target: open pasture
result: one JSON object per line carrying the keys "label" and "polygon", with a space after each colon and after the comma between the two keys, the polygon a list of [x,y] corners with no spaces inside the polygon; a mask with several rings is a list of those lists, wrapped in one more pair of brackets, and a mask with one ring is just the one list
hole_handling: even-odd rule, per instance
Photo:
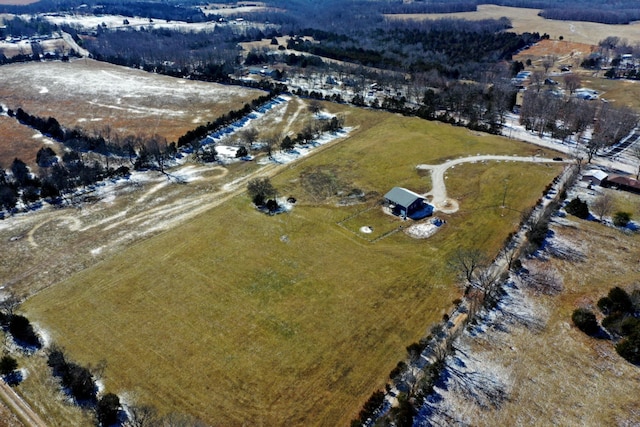
{"label": "open pasture", "polygon": [[[346,140],[326,147],[292,165],[280,167],[271,180],[281,194],[299,199],[291,212],[271,217],[257,212],[243,193],[168,231],[134,245],[29,298],[24,312],[68,352],[70,358],[87,365],[106,358],[105,387],[140,403],[150,403],[165,411],[188,412],[213,425],[347,425],[374,389],[384,386],[388,373],[404,355],[405,347],[425,334],[430,325],[451,308],[451,301],[460,294],[453,272],[446,267],[448,257],[457,247],[480,247],[493,257],[508,233],[516,228],[522,209],[535,203],[545,185],[560,172],[561,164],[528,164],[526,168],[516,162],[491,162],[461,165],[448,171],[447,188],[450,197],[460,200],[460,212],[446,217],[448,227],[429,240],[415,240],[400,232],[371,244],[339,226],[338,222],[367,208],[363,205],[338,206],[335,199],[315,203],[301,188],[300,175],[306,169],[330,165],[342,182],[368,193],[383,194],[396,184],[423,192],[429,190],[429,179],[417,173],[415,165],[479,153],[533,155],[536,147],[446,125],[379,112],[329,105],[325,107],[345,114],[348,126],[356,127]],[[367,212],[367,222],[387,220],[385,213],[374,208]],[[499,209],[507,182],[506,209]],[[89,229],[83,240],[99,230]]]}
{"label": "open pasture", "polygon": [[193,81],[154,74],[86,59],[67,62],[54,62],[13,64],[0,67],[0,102],[13,109],[20,107],[31,114],[46,117],[53,116],[64,126],[70,128],[78,127],[112,137],[132,135],[148,136],[156,134],[164,137],[169,141],[174,141],[187,131],[214,119],[230,110],[237,109],[265,92],[240,87]]}
{"label": "open pasture", "polygon": [[530,32],[546,33],[555,39],[563,36],[564,40],[594,45],[608,36],[616,36],[627,39],[631,44],[640,42],[640,23],[635,23],[628,25],[612,25],[588,22],[551,20],[538,16],[539,9],[534,9],[498,6],[485,4],[486,5],[478,5],[476,12],[465,12],[446,14],[406,14],[386,15],[389,19],[411,19],[416,20],[454,18],[472,20],[495,19],[506,17],[511,21],[513,28],[509,30],[517,33]]}
{"label": "open pasture", "polygon": [[634,80],[610,79],[602,77],[584,77],[582,81],[582,86],[597,90],[600,93],[600,97],[605,99],[609,102],[613,103],[617,106],[626,106],[640,113],[640,81]]}
{"label": "open pasture", "polygon": [[[453,400],[453,409],[471,425],[480,426],[513,425],[638,425],[640,421],[637,393],[640,371],[617,354],[611,341],[590,337],[576,328],[571,319],[572,312],[579,307],[587,308],[603,319],[596,302],[615,286],[623,287],[629,292],[638,286],[640,279],[638,260],[640,253],[640,242],[637,235],[629,235],[596,222],[585,221],[569,215],[552,223],[552,231],[548,245],[567,245],[581,257],[580,261],[553,258],[529,260],[530,264],[563,278],[564,289],[560,294],[551,296],[529,293],[525,304],[515,307],[514,311],[527,306],[543,321],[544,327],[539,329],[523,325],[513,325],[505,318],[507,333],[500,328],[493,328],[475,339],[467,350],[487,366],[494,366],[493,372],[506,372],[513,385],[511,395],[500,408],[487,410],[475,409],[468,396],[460,395]],[[637,204],[639,196],[631,195]]]}
{"label": "open pasture", "polygon": [[15,119],[0,115],[0,167],[9,168],[13,159],[17,157],[32,167],[36,165],[36,154],[39,149],[45,145],[52,147],[59,154],[60,150],[59,144],[43,136],[37,131],[21,125]]}

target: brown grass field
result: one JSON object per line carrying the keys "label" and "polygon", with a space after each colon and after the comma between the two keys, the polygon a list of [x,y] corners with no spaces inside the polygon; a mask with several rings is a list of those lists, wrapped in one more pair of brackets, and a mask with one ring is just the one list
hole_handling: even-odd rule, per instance
{"label": "brown grass field", "polygon": [[45,117],[53,116],[64,126],[70,128],[78,127],[91,131],[100,132],[107,124],[112,129],[113,135],[160,135],[173,142],[185,132],[232,110],[241,108],[245,103],[259,96],[265,92],[245,88],[173,78],[86,59],[67,62],[32,63],[7,65],[0,68],[0,97],[8,108],[22,108],[29,113]]}
{"label": "brown grass field", "polygon": [[[450,126],[389,114],[329,105],[346,113],[347,125],[357,127],[348,138],[290,166],[285,166],[271,179],[283,195],[292,195],[299,200],[292,213],[269,217],[254,211],[245,195],[239,195],[173,229],[119,251],[107,252],[96,265],[86,251],[126,230],[82,227],[57,238],[61,226],[42,228],[32,235],[26,222],[8,231],[14,235],[29,236],[39,242],[38,252],[60,251],[55,247],[73,247],[64,261],[90,267],[34,296],[25,304],[24,311],[76,360],[86,365],[107,359],[105,386],[132,401],[151,403],[165,411],[189,412],[214,425],[345,425],[353,418],[372,391],[384,385],[388,372],[404,354],[404,347],[417,339],[451,307],[451,300],[460,294],[451,271],[445,267],[447,256],[460,245],[480,247],[493,255],[509,232],[517,227],[521,210],[535,202],[546,183],[559,172],[560,165],[526,165],[491,162],[459,166],[448,173],[449,194],[461,202],[461,211],[447,218],[446,228],[429,240],[416,241],[399,232],[371,244],[337,223],[360,213],[364,223],[384,219],[374,199],[362,205],[337,207],[334,200],[322,204],[313,203],[300,187],[299,176],[305,169],[331,167],[347,187],[382,194],[395,184],[421,191],[428,191],[429,181],[415,172],[416,163],[438,163],[444,159],[478,153],[533,155],[535,147]],[[21,272],[38,266],[38,254],[31,254],[11,275],[24,285],[40,276],[38,272],[21,279]],[[519,190],[507,196],[508,214],[497,208],[505,180]],[[28,400],[42,400],[29,376],[22,387]],[[144,203],[167,203],[174,191],[169,186]],[[9,254],[22,253],[30,241],[26,237],[12,243]],[[49,408],[52,421],[66,417]],[[232,168],[221,183],[240,173]],[[101,222],[112,208],[107,203]],[[81,215],[84,226],[89,218]]]}
{"label": "brown grass field", "polygon": [[510,19],[513,27],[510,31],[518,33],[529,32],[548,33],[553,39],[557,39],[561,36],[568,41],[594,45],[608,36],[613,35],[625,38],[632,44],[640,42],[640,23],[635,23],[628,25],[611,25],[587,22],[573,21],[561,21],[544,19],[538,16],[539,9],[531,9],[499,6],[493,5],[479,5],[477,12],[466,12],[447,14],[409,14],[387,15],[390,19],[415,19],[419,20],[430,19],[455,18],[472,20],[495,19],[506,17]]}
{"label": "brown grass field", "polygon": [[22,160],[30,166],[35,167],[36,153],[45,144],[49,145],[58,153],[62,152],[58,144],[45,138],[44,138],[36,131],[20,124],[15,119],[0,115],[0,167],[8,168],[15,157]]}
{"label": "brown grass field", "polygon": [[[538,311],[545,314],[546,326],[540,331],[520,327],[512,328],[507,334],[493,331],[474,342],[471,349],[485,360],[495,362],[509,370],[512,383],[512,394],[500,410],[470,410],[468,421],[473,425],[483,426],[506,425],[606,425],[630,426],[640,424],[640,409],[637,399],[640,370],[619,356],[610,341],[591,338],[576,328],[571,321],[571,314],[577,307],[584,307],[599,313],[596,303],[612,286],[621,286],[629,291],[640,286],[640,242],[637,235],[628,235],[594,222],[588,222],[569,216],[568,221],[554,222],[552,228],[556,238],[573,243],[573,248],[585,255],[584,261],[576,262],[551,258],[542,264],[544,268],[559,271],[564,280],[564,290],[558,296],[529,295]],[[635,206],[631,211],[638,216],[638,196],[613,192],[617,198],[617,209],[627,206],[631,197]]]}

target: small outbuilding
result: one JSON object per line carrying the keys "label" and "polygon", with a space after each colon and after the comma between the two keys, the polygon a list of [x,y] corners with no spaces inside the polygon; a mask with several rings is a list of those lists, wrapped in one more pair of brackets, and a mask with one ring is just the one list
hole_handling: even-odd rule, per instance
{"label": "small outbuilding", "polygon": [[432,215],[433,211],[433,206],[429,205],[423,197],[413,191],[400,187],[395,187],[385,194],[384,199],[388,204],[393,214],[403,218],[420,219]]}
{"label": "small outbuilding", "polygon": [[582,176],[582,181],[589,183],[592,185],[596,185],[600,186],[602,182],[608,178],[608,174],[600,170],[596,169],[592,169],[585,172]]}

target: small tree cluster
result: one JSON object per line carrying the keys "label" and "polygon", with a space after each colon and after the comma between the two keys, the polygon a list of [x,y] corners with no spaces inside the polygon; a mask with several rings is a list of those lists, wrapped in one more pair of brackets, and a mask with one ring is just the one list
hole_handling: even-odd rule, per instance
{"label": "small tree cluster", "polygon": [[54,375],[60,377],[62,386],[73,397],[79,402],[95,402],[96,396],[97,388],[92,375],[88,369],[72,362],[67,361],[62,350],[54,346],[49,353],[47,362],[48,366],[52,368]]}
{"label": "small tree cluster", "polygon": [[254,204],[259,207],[264,206],[271,198],[275,198],[276,194],[277,194],[276,190],[271,183],[270,179],[266,177],[262,178],[255,178],[250,180],[247,186],[247,190]]}
{"label": "small tree cluster", "polygon": [[380,390],[376,390],[365,403],[359,414],[357,419],[351,421],[351,427],[359,427],[365,424],[367,420],[373,417],[375,413],[382,405],[384,401],[385,397],[385,393]]}
{"label": "small tree cluster", "polygon": [[587,204],[584,200],[583,202],[578,196],[569,202],[565,207],[565,210],[570,214],[582,219],[585,219],[589,217],[589,209]]}
{"label": "small tree cluster", "polygon": [[630,221],[631,219],[631,214],[627,212],[620,211],[615,213],[613,218],[613,222],[616,227],[626,227]]}
{"label": "small tree cluster", "polygon": [[120,409],[121,406],[119,397],[115,394],[111,393],[107,393],[98,400],[95,410],[97,419],[100,426],[110,426],[117,423]]}
{"label": "small tree cluster", "polygon": [[[634,290],[631,295],[619,287],[614,287],[608,292],[607,296],[603,297],[598,301],[597,306],[605,316],[601,323],[604,328],[618,341],[615,347],[618,354],[631,363],[640,365],[640,289]],[[587,309],[576,309],[573,314],[572,318],[577,327],[589,335],[594,335],[600,330],[595,315]]]}
{"label": "small tree cluster", "polygon": [[589,310],[584,308],[579,308],[573,311],[572,320],[576,327],[585,333],[589,335],[595,335],[599,330],[599,326],[595,314]]}
{"label": "small tree cluster", "polygon": [[0,325],[8,331],[12,336],[17,344],[25,347],[36,348],[40,348],[42,344],[30,321],[24,316],[15,313],[20,301],[17,297],[11,295],[0,303]]}
{"label": "small tree cluster", "polygon": [[9,355],[4,355],[0,360],[0,375],[5,376],[11,375],[17,368],[18,366],[17,360]]}

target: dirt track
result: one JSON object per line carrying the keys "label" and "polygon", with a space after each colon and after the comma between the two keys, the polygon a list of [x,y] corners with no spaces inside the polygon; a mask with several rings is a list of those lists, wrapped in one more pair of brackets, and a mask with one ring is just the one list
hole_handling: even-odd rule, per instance
{"label": "dirt track", "polygon": [[24,426],[29,427],[46,427],[47,425],[39,416],[38,414],[33,411],[29,405],[8,386],[5,382],[0,380],[0,400],[8,406],[14,414],[16,414]]}
{"label": "dirt track", "polygon": [[481,155],[454,159],[438,165],[433,165],[419,164],[416,168],[420,170],[431,170],[432,190],[425,194],[432,197],[432,203],[436,208],[436,210],[446,213],[455,213],[458,209],[458,202],[452,199],[447,199],[447,194],[444,176],[445,172],[450,168],[463,163],[472,163],[490,161],[510,161],[544,163],[552,163],[556,161],[548,158],[538,157],[525,157],[498,155]]}

